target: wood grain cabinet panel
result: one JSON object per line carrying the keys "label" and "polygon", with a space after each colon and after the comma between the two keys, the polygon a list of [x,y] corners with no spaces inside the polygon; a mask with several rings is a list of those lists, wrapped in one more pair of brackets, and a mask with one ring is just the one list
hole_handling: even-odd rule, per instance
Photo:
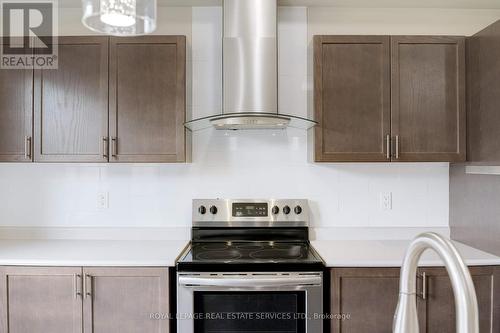
{"label": "wood grain cabinet panel", "polygon": [[343,162],[358,161],[387,161],[391,159],[388,153],[388,139],[390,135],[390,41],[388,36],[314,36],[315,59],[315,116],[319,124],[315,129],[315,161]]}
{"label": "wood grain cabinet panel", "polygon": [[[332,333],[392,333],[392,323],[398,300],[400,268],[333,268],[331,272],[331,313],[349,315],[349,319],[341,320],[333,319],[330,326]],[[446,269],[441,267],[419,268],[417,282],[417,308],[419,319],[420,333],[455,333],[455,309],[453,291]],[[479,311],[480,333],[500,332],[500,267],[496,266],[469,267],[477,294]]]}
{"label": "wood grain cabinet panel", "polygon": [[455,162],[466,161],[465,59],[465,37],[451,36],[314,36],[314,82],[315,116],[319,124],[315,129],[315,162],[364,162],[397,161],[405,162],[434,161]]}
{"label": "wood grain cabinet panel", "polygon": [[109,333],[113,332],[126,333],[169,333],[169,319],[151,319],[151,314],[167,315],[169,311],[168,280],[168,268],[84,268],[84,279],[86,295],[84,295],[84,333]]}
{"label": "wood grain cabinet panel", "polygon": [[109,162],[182,162],[186,161],[185,140],[185,92],[186,88],[185,79],[185,56],[186,48],[184,36],[148,36],[128,38],[110,38],[110,99],[109,104],[110,114],[111,157]]}
{"label": "wood grain cabinet panel", "polygon": [[12,267],[0,267],[0,327],[2,332],[9,333],[82,333],[82,299],[77,294],[79,290],[79,276],[81,276],[81,268],[54,268]]}
{"label": "wood grain cabinet panel", "polygon": [[396,146],[393,160],[400,161],[435,161],[456,162],[465,161],[466,155],[465,63],[465,37],[437,36],[396,36],[391,38],[392,67],[391,74],[391,94],[392,134]]}
{"label": "wood grain cabinet panel", "polygon": [[467,161],[489,165],[497,165],[500,161],[500,148],[498,142],[500,127],[500,114],[499,110],[500,100],[500,21],[497,21],[476,34],[467,38],[467,106],[468,144]]}
{"label": "wood grain cabinet panel", "polygon": [[[32,144],[33,110],[33,70],[13,69],[0,69],[0,162],[30,162],[32,158],[31,148]],[[0,38],[0,43],[4,42],[4,38]]]}
{"label": "wood grain cabinet panel", "polygon": [[[452,333],[456,331],[455,318],[455,305],[452,286],[447,272],[445,268],[420,268],[420,273],[426,272],[427,282],[427,298],[425,306],[419,314],[420,316],[425,318],[425,327],[420,331],[428,333]],[[469,267],[475,288],[478,301],[480,332],[500,332],[500,288],[498,287],[500,276],[500,272],[499,268],[492,266],[484,267]]]}
{"label": "wood grain cabinet panel", "polygon": [[331,313],[336,314],[348,315],[349,319],[341,320],[333,319],[331,322],[331,333],[388,333],[392,332],[393,318],[398,301],[400,268],[334,268],[331,273],[331,284],[332,288],[331,303]]}
{"label": "wood grain cabinet panel", "polygon": [[53,70],[35,70],[35,162],[107,162],[108,112],[108,37],[58,37],[58,68]]}

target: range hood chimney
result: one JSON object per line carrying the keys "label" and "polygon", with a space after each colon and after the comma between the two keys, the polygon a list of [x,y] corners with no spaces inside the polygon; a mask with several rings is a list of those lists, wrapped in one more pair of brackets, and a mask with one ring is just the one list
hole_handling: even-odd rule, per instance
{"label": "range hood chimney", "polygon": [[224,33],[223,40],[223,113],[219,115],[188,121],[185,126],[193,131],[213,126],[217,129],[281,129],[289,126],[307,129],[315,125],[314,121],[299,117],[278,113],[278,64],[277,27],[277,0],[223,0]]}

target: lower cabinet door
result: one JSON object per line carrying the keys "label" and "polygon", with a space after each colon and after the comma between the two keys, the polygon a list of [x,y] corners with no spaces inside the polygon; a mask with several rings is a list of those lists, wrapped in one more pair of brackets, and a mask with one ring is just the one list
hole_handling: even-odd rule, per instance
{"label": "lower cabinet door", "polygon": [[63,267],[38,268],[34,267],[0,267],[0,331],[9,333],[82,333],[82,303],[80,286],[81,268]]}
{"label": "lower cabinet door", "polygon": [[169,321],[167,317],[169,311],[168,280],[168,268],[83,268],[83,291],[84,333],[169,333]]}
{"label": "lower cabinet door", "polygon": [[[400,268],[333,268],[331,272],[331,313],[338,316],[331,320],[331,333],[392,333],[392,323],[398,300]],[[446,269],[442,267],[419,268],[417,279],[417,308],[419,319],[419,332],[424,333],[456,333],[456,319],[454,298],[452,286]],[[500,266],[485,266],[483,267],[469,267],[475,288],[478,302],[480,333],[500,332]]]}
{"label": "lower cabinet door", "polygon": [[[335,316],[330,323],[331,333],[391,333],[395,311],[398,303],[400,268],[333,268],[331,272],[331,304],[330,313]],[[422,300],[417,299],[417,307],[420,311],[423,307]],[[422,317],[418,320],[423,325]]]}
{"label": "lower cabinet door", "polygon": [[[420,268],[420,273],[426,272],[427,284],[426,291],[427,297],[423,311],[418,314],[422,317],[425,317],[425,327],[420,329],[420,332],[431,333],[451,333],[456,332],[455,320],[456,320],[453,290],[448,274],[445,268]],[[475,288],[478,302],[479,314],[479,324],[481,333],[500,332],[500,271],[498,267],[492,266],[487,266],[483,267],[469,267]]]}

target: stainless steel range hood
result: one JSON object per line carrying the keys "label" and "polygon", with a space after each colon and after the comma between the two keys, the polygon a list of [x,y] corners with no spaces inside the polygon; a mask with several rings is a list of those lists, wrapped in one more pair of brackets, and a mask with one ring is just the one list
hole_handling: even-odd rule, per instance
{"label": "stainless steel range hood", "polygon": [[223,5],[224,26],[223,47],[223,114],[194,120],[185,123],[186,127],[192,130],[197,130],[213,126],[217,129],[281,129],[289,126],[307,129],[315,125],[314,121],[292,115],[278,114],[278,86],[277,61],[278,57],[277,36],[277,0],[224,0]]}

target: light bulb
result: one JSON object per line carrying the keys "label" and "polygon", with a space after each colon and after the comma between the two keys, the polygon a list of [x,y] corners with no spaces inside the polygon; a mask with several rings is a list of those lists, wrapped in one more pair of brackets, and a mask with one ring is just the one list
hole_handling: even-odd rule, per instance
{"label": "light bulb", "polygon": [[101,14],[100,19],[103,23],[113,26],[122,27],[128,27],[134,25],[136,22],[135,18],[131,16],[118,13],[114,13],[113,12],[109,13]]}

